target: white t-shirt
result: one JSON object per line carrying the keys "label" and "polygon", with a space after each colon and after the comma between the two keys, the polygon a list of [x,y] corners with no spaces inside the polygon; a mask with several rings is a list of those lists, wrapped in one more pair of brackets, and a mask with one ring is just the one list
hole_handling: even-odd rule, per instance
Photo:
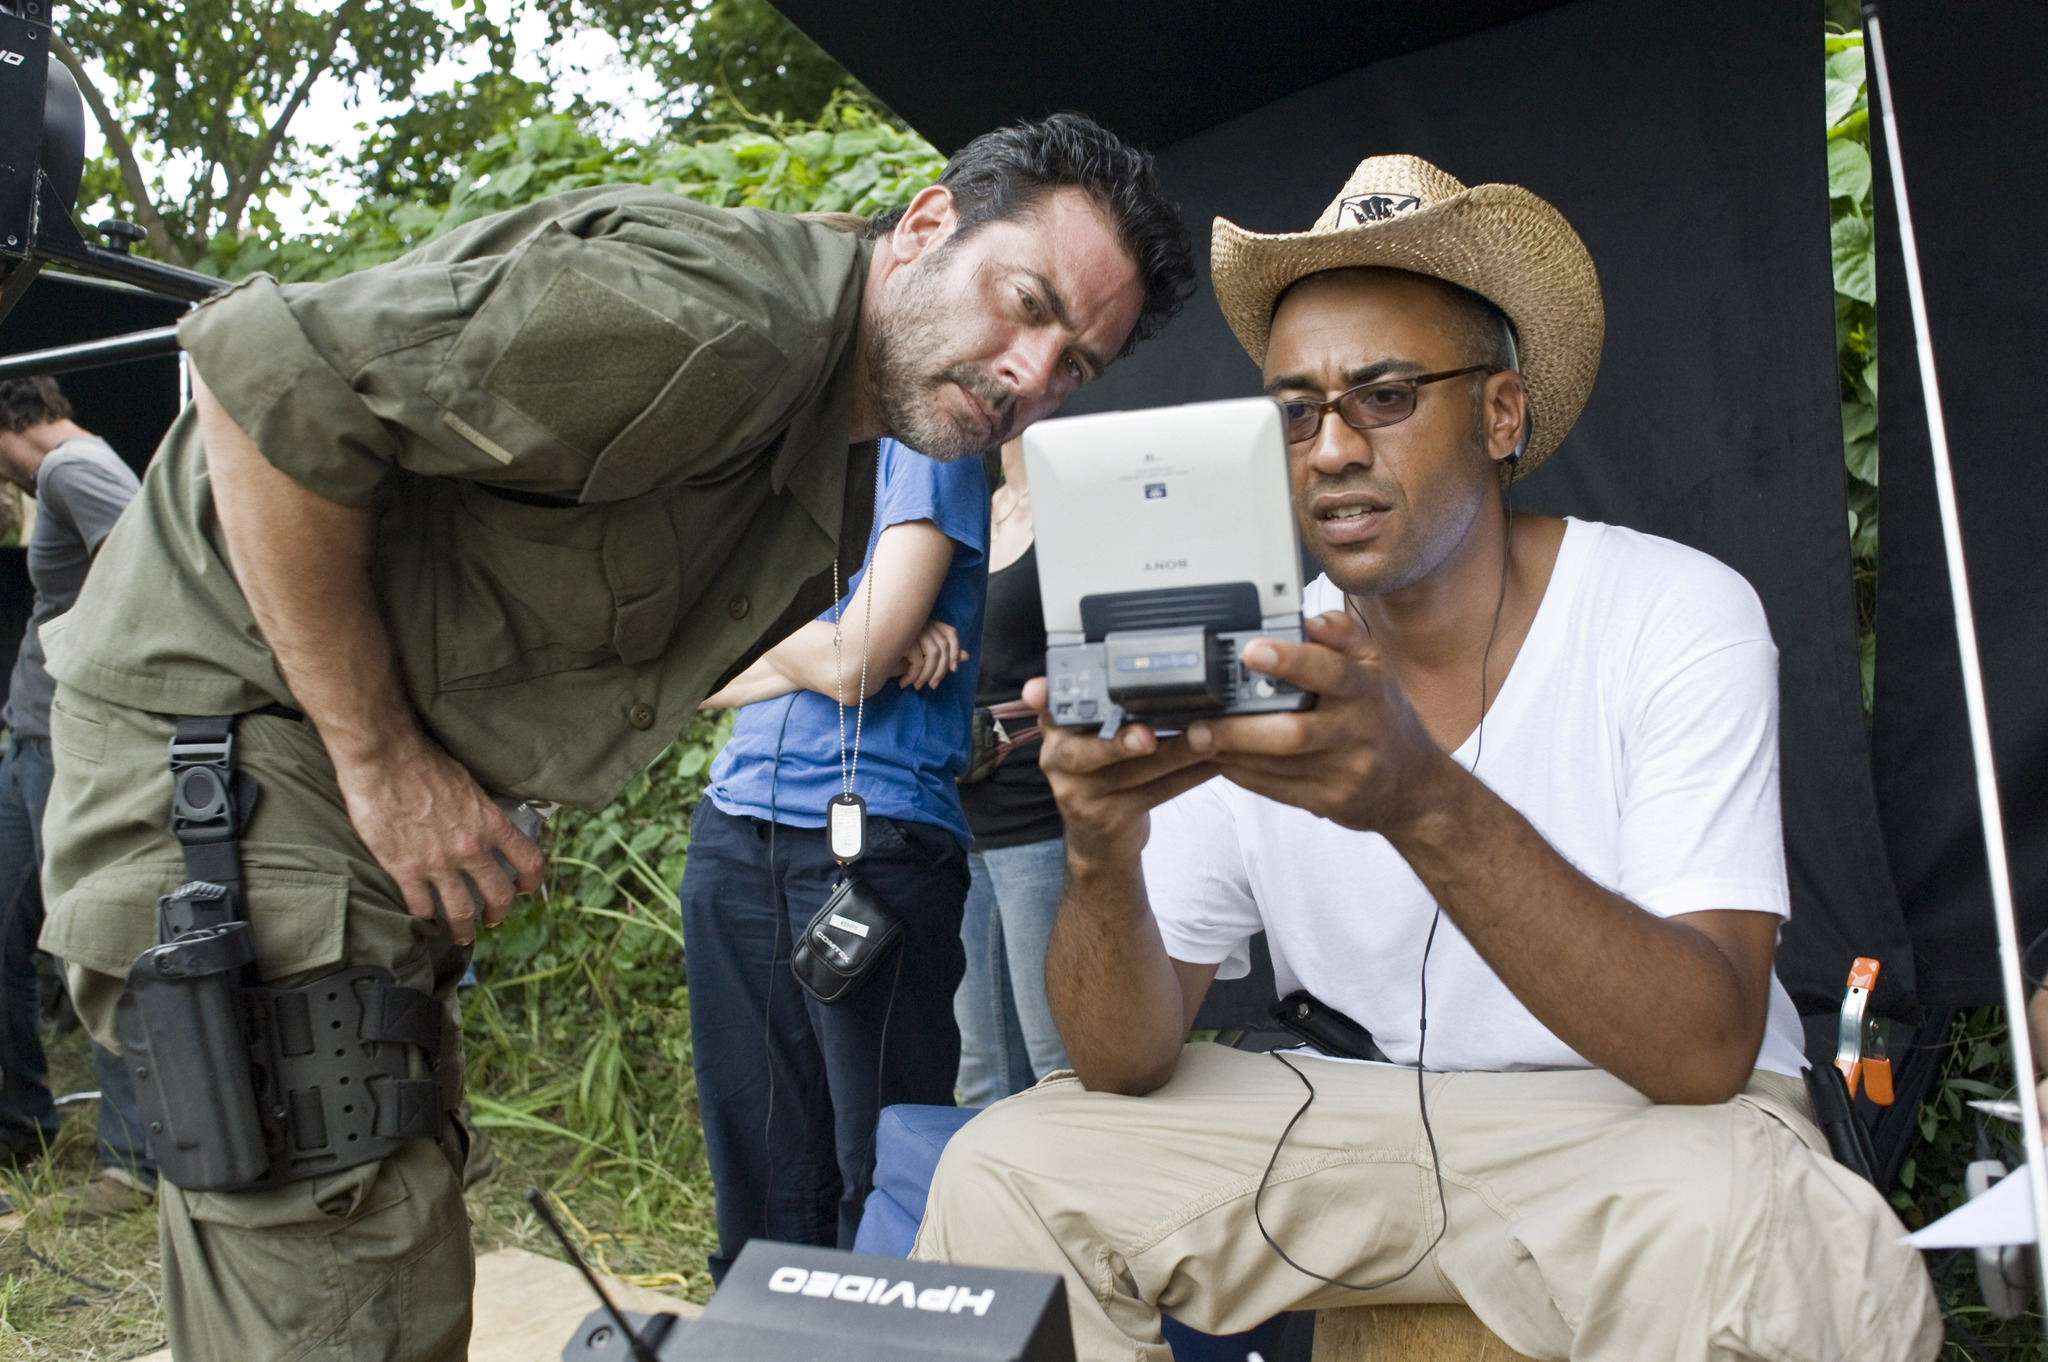
{"label": "white t-shirt", "polygon": [[[1694,549],[1622,528],[1572,520],[1528,635],[1485,720],[1479,778],[1530,821],[1551,846],[1588,877],[1660,917],[1721,908],[1790,915],[1779,804],[1777,654],[1757,595],[1737,573]],[[1417,976],[1436,903],[1406,862],[1380,834],[1357,832],[1215,779],[1155,809],[1143,863],[1148,893],[1169,954],[1185,962],[1218,964],[1220,979],[1247,973],[1250,936],[1266,931],[1280,995],[1303,988],[1366,1027],[1393,1062],[1415,1063],[1420,1005]],[[1527,1011],[1445,915],[1428,958],[1428,1069],[1448,1071],[1591,1067]],[[1758,1068],[1796,1076],[1804,1066],[1800,1020],[1776,977]],[[1306,613],[1343,608],[1341,594],[1324,576],[1305,591]],[[1475,732],[1452,757],[1470,770],[1481,743]]]}

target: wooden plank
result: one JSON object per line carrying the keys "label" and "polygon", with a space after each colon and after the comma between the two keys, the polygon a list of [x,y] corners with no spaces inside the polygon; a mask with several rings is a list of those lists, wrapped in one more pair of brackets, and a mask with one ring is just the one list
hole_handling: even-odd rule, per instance
{"label": "wooden plank", "polygon": [[1535,1362],[1501,1342],[1466,1306],[1433,1304],[1350,1307],[1317,1312],[1312,1362]]}

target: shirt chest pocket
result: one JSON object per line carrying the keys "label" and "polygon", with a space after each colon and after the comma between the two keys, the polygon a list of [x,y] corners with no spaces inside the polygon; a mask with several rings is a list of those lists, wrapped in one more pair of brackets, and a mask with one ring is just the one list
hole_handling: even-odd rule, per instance
{"label": "shirt chest pocket", "polygon": [[751,403],[757,389],[746,371],[765,360],[747,327],[674,287],[673,269],[624,243],[580,238],[551,223],[518,248],[491,277],[470,284],[486,293],[425,389],[451,431],[504,469],[490,472],[492,482],[590,501],[618,501],[687,475]]}
{"label": "shirt chest pocket", "polygon": [[674,635],[680,614],[681,584],[678,544],[665,498],[657,495],[603,506],[538,506],[514,501],[471,483],[450,483],[441,520],[442,541],[435,569],[436,673],[442,690],[473,689],[512,684],[556,673],[620,662],[634,665],[662,655]]}

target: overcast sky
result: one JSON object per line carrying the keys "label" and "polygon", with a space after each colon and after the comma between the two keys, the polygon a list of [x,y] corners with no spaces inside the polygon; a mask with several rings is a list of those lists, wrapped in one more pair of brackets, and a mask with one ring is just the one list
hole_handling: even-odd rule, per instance
{"label": "overcast sky", "polygon": [[[546,21],[530,13],[514,28],[518,55],[515,74],[534,81],[554,75],[558,109],[579,95],[608,110],[600,120],[608,136],[641,141],[659,130],[664,92],[625,57],[609,36],[586,31],[555,47],[548,47]],[[321,82],[289,129],[302,142],[335,146],[337,163],[346,163],[363,144],[368,126],[401,107],[330,80]],[[332,204],[347,207],[358,195],[345,175],[315,176],[270,201],[289,231],[309,230],[324,217],[315,203],[315,190]],[[471,52],[436,65],[421,82],[421,93],[443,90],[486,69],[480,53]],[[94,120],[87,118],[87,155],[98,155],[103,141]],[[507,0],[488,0],[488,13],[500,23],[505,22],[511,7]],[[148,147],[137,147],[147,173],[159,160]],[[457,10],[446,0],[435,0],[434,7],[452,19]],[[84,215],[88,222],[99,222],[106,214],[98,206]],[[175,182],[181,169],[188,177],[192,168],[173,165],[166,175]],[[95,78],[102,76],[96,66],[88,68]]]}

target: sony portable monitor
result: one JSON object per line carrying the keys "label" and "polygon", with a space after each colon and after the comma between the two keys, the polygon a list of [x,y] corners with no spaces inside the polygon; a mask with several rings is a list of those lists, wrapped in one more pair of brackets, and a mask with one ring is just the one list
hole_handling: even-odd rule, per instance
{"label": "sony portable monitor", "polygon": [[1047,639],[1047,674],[1054,722],[1111,733],[1126,717],[1173,729],[1198,717],[1309,708],[1313,696],[1240,667],[1238,650],[1256,636],[1300,640],[1302,587],[1281,408],[1270,398],[1252,398],[1058,419],[1034,425],[1023,436]]}

